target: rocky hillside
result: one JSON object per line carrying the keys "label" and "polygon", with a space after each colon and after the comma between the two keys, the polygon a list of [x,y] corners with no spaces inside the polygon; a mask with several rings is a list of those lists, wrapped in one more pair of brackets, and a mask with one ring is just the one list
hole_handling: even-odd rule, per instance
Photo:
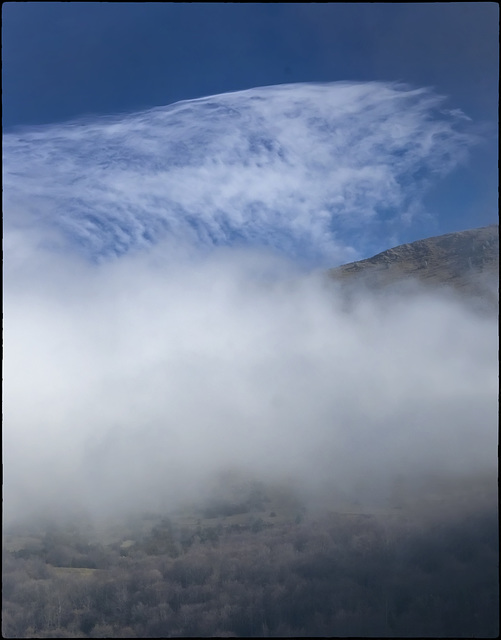
{"label": "rocky hillside", "polygon": [[488,308],[498,308],[499,260],[499,225],[491,225],[487,227],[447,234],[397,246],[367,259],[351,263],[329,270],[328,277],[344,285],[361,284],[371,289],[409,289],[419,283],[436,288],[447,286],[451,287],[463,296],[483,301]]}

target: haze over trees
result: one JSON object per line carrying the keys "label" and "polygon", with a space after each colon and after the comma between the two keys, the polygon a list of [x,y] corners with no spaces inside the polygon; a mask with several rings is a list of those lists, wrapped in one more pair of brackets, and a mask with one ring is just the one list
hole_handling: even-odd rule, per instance
{"label": "haze over trees", "polygon": [[431,506],[429,494],[407,504],[372,512],[347,505],[306,511],[297,499],[283,489],[248,480],[241,505],[223,499],[205,509],[185,509],[167,518],[147,513],[101,529],[84,518],[34,529],[12,530],[6,537],[3,561],[3,634],[8,637],[196,637],[365,636],[496,637],[498,626],[498,540],[497,519],[488,482],[483,484],[478,480],[465,487],[446,487],[437,482],[427,490],[447,495],[448,505]]}

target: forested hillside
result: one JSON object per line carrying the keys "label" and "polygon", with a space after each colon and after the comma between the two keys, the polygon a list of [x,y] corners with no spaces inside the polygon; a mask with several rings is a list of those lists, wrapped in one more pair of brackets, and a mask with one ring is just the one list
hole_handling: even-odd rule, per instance
{"label": "forested hillside", "polygon": [[498,523],[491,480],[453,489],[441,487],[412,502],[396,492],[392,507],[372,511],[353,504],[329,508],[324,506],[309,510],[292,496],[276,494],[257,484],[240,503],[227,499],[163,516],[150,514],[99,525],[84,518],[5,533],[3,559],[3,634],[7,637],[202,637],[359,636],[496,637],[498,630]]}

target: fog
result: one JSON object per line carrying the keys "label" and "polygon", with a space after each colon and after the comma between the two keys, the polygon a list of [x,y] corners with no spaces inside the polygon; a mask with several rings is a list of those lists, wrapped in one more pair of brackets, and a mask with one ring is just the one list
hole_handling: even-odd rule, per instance
{"label": "fog", "polygon": [[423,291],[392,297],[360,292],[347,307],[340,291],[320,274],[301,274],[287,261],[264,251],[219,249],[203,255],[161,244],[147,253],[138,252],[99,264],[29,245],[25,236],[10,235],[6,243],[7,256],[4,277],[4,518],[7,523],[36,514],[83,510],[97,514],[172,508],[182,502],[202,498],[210,481],[220,470],[236,469],[267,481],[288,481],[312,496],[332,492],[363,500],[388,500],[397,479],[416,484],[435,476],[496,478],[498,387],[497,318],[476,313],[454,296]]}

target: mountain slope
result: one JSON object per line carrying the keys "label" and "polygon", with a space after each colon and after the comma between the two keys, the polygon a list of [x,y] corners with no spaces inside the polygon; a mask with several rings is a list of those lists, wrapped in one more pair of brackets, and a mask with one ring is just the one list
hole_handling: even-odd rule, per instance
{"label": "mountain slope", "polygon": [[462,296],[481,300],[488,308],[498,308],[499,256],[499,224],[476,229],[451,233],[397,246],[367,259],[346,264],[328,271],[329,278],[343,285],[361,284],[373,290],[394,289],[399,291],[408,290],[418,283],[435,289],[445,286],[451,287]]}

